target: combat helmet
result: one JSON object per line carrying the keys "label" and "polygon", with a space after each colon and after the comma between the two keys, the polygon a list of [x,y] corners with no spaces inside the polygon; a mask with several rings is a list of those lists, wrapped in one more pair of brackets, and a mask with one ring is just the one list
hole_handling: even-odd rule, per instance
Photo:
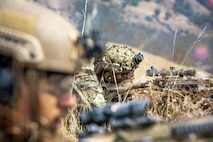
{"label": "combat helmet", "polygon": [[115,82],[113,81],[115,80],[113,76],[114,73],[116,77],[116,81],[119,82],[123,80],[128,79],[130,78],[134,71],[139,65],[142,61],[143,60],[143,56],[141,53],[135,54],[135,52],[129,47],[125,45],[113,43],[110,43],[106,44],[107,48],[105,52],[100,56],[94,59],[94,69],[97,75],[99,80],[101,80],[102,77],[105,82]]}
{"label": "combat helmet", "polygon": [[[80,57],[87,56],[84,54],[88,53],[84,48],[83,44],[86,45],[85,40],[83,41],[79,33],[76,28],[65,20],[65,19],[54,12],[44,8],[40,5],[35,3],[31,3],[26,1],[12,0],[7,0],[5,1],[0,1],[0,53],[12,57],[16,61],[21,64],[25,66],[32,66],[40,70],[47,70],[64,73],[74,73],[85,61]],[[82,41],[85,43],[82,44],[78,41]]]}
{"label": "combat helmet", "polygon": [[[42,84],[38,84],[39,80],[42,75],[46,76],[50,73],[58,74],[64,77],[68,75],[73,74],[78,70],[80,70],[82,65],[86,63],[88,57],[93,56],[91,52],[95,50],[96,46],[95,41],[87,37],[82,37],[77,29],[73,25],[69,23],[62,17],[56,13],[43,7],[38,4],[26,1],[14,0],[4,0],[0,2],[0,61],[4,63],[2,59],[6,59],[9,65],[12,73],[8,73],[8,85],[5,86],[6,83],[0,83],[0,91],[5,91],[0,95],[9,96],[4,100],[0,99],[0,103],[8,104],[11,102],[11,98],[17,98],[10,95],[16,94],[20,90],[16,90],[17,82],[15,77],[24,74],[29,87],[30,100],[33,103],[29,103],[31,119],[36,122],[36,108],[38,107],[35,99],[38,99],[37,95],[38,87]],[[6,70],[7,68],[1,64],[0,69]],[[88,44],[89,40],[91,44]]]}
{"label": "combat helmet", "polygon": [[83,69],[75,74],[73,81],[73,88],[79,95],[80,96],[79,103],[80,104],[86,101],[88,101],[91,106],[102,106],[106,104],[106,101],[104,97],[104,92],[100,84],[99,83],[98,79],[95,73],[92,69],[87,68],[83,68]]}

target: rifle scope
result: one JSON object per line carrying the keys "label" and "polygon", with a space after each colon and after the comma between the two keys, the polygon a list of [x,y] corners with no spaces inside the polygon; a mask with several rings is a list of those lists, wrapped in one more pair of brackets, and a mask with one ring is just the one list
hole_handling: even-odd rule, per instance
{"label": "rifle scope", "polygon": [[140,116],[146,116],[147,114],[147,110],[149,102],[150,101],[146,99],[144,100],[140,100],[123,103],[114,103],[108,104],[104,107],[97,107],[92,110],[93,111],[83,112],[80,116],[80,118],[81,124],[85,125],[93,123],[100,125],[104,123],[108,123],[112,118],[123,118],[128,117],[130,118]]}

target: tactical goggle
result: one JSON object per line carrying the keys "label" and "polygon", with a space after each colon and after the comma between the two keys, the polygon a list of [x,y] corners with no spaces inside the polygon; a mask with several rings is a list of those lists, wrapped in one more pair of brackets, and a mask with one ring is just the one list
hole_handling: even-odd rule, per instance
{"label": "tactical goggle", "polygon": [[11,64],[10,66],[11,60],[12,59],[1,55],[0,56],[0,60],[1,58],[0,63],[0,103],[6,105],[10,100],[12,96],[14,88],[15,78],[15,74],[13,70],[11,68]]}
{"label": "tactical goggle", "polygon": [[[13,69],[11,65],[12,63],[12,59],[9,57],[2,55],[0,55],[0,99],[0,104],[6,105],[7,104],[8,104],[12,97],[14,93],[15,88],[18,82],[17,81],[17,72]],[[66,93],[70,91],[72,78],[67,74],[60,73],[47,71],[38,71],[38,76],[39,78],[37,78],[35,84],[41,86],[36,86],[38,87],[42,87],[41,83],[40,85],[40,77],[46,77],[47,79],[47,83],[43,86],[48,86],[46,90],[48,93],[53,95],[58,96],[61,94],[62,94]],[[26,76],[27,69],[25,69],[21,70],[25,73]]]}

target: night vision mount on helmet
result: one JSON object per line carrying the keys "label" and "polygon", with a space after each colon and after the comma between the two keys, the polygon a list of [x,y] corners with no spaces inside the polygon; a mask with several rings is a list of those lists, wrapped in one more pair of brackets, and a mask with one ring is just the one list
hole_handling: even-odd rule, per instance
{"label": "night vision mount on helmet", "polygon": [[[143,60],[143,56],[141,53],[135,54],[135,52],[129,47],[125,45],[117,44],[112,44],[110,43],[106,45],[107,47],[106,51],[99,57],[94,59],[94,68],[97,75],[100,80],[101,76],[104,76],[105,81],[112,82],[113,82],[113,71],[116,75],[121,74],[127,74],[133,72],[139,65]],[[116,79],[119,79],[118,75]],[[128,76],[124,77],[127,78],[128,78]]]}

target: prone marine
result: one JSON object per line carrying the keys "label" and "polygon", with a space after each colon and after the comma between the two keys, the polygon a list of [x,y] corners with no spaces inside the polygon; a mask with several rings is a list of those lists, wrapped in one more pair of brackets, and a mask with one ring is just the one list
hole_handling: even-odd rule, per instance
{"label": "prone marine", "polygon": [[[131,100],[134,100],[134,94],[132,90],[131,90],[131,85],[133,85],[134,73],[135,69],[137,69],[142,61],[143,61],[143,55],[140,53],[136,54],[131,48],[125,45],[113,43],[108,43],[106,46],[107,48],[105,52],[98,57],[95,58],[93,63],[94,65],[94,69],[101,84],[104,89],[106,95],[105,97],[108,102],[119,102]],[[130,88],[130,89],[121,89],[123,88]]]}

